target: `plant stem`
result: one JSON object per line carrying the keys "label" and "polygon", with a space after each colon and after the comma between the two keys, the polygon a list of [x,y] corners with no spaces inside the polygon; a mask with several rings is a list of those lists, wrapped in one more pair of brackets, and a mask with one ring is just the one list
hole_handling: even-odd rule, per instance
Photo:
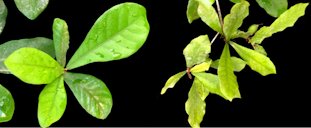
{"label": "plant stem", "polygon": [[213,38],[211,42],[211,46],[217,38],[220,33],[218,32]]}
{"label": "plant stem", "polygon": [[223,21],[221,11],[220,5],[218,0],[216,0],[217,10],[219,18],[221,25],[223,31]]}

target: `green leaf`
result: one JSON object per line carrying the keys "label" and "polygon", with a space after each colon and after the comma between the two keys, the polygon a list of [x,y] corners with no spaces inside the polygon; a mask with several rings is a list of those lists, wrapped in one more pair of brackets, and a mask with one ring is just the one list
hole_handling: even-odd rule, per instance
{"label": "green leaf", "polygon": [[258,30],[259,26],[258,24],[255,24],[251,25],[248,29],[247,33],[251,35],[256,34],[254,33]]}
{"label": "green leaf", "polygon": [[183,52],[186,62],[187,67],[191,67],[197,64],[199,64],[205,61],[206,61],[207,57],[211,50],[211,46],[210,41],[208,35],[202,35],[192,40],[186,47],[183,51]]}
{"label": "green leaf", "polygon": [[231,13],[226,16],[225,15],[223,28],[224,30],[224,34],[227,41],[229,41],[232,37],[232,36],[238,29],[242,24],[244,19],[248,16],[249,12],[249,3],[246,1],[242,1],[239,3],[235,4],[232,8],[230,12]]}
{"label": "green leaf", "polygon": [[258,44],[254,44],[253,47],[255,51],[260,53],[266,56],[267,56],[267,53],[263,47],[264,46],[262,46]]}
{"label": "green leaf", "polygon": [[196,65],[192,68],[190,70],[191,73],[201,72],[208,71],[212,62],[212,60],[210,59],[200,64]]}
{"label": "green leaf", "polygon": [[259,73],[264,76],[271,74],[276,74],[276,69],[272,61],[266,56],[260,53],[253,50],[240,45],[233,42],[230,43],[230,44],[243,59],[251,68],[253,70]]}
{"label": "green leaf", "polygon": [[35,37],[37,38],[24,39],[16,40],[12,40],[4,43],[0,45],[0,73],[9,74],[10,74],[10,71],[5,67],[4,63],[3,63],[6,58],[16,50],[25,47],[31,47],[36,48],[47,53],[48,54],[53,57],[55,56],[53,44],[53,41],[50,39],[42,37]]}
{"label": "green leaf", "polygon": [[231,101],[235,98],[241,98],[239,90],[238,85],[237,79],[234,73],[234,70],[230,55],[229,47],[228,43],[226,43],[222,53],[219,61],[218,74],[220,82],[220,89],[222,93],[226,98],[227,99]]}
{"label": "green leaf", "polygon": [[45,87],[41,92],[39,97],[38,110],[38,117],[39,123],[41,127],[48,127],[55,122],[56,122],[61,118],[65,111],[67,103],[67,98],[66,91],[64,85],[64,80],[63,76],[60,76],[51,83],[45,86]]}
{"label": "green leaf", "polygon": [[200,127],[200,123],[201,123],[205,114],[205,108],[206,106],[205,99],[208,95],[209,94],[208,90],[204,88],[203,84],[198,80],[195,78],[191,88],[188,94],[188,99],[185,104],[186,113],[189,115],[188,120],[188,121],[191,126],[191,127],[196,128]]}
{"label": "green leaf", "polygon": [[36,19],[45,9],[47,6],[49,2],[49,0],[14,0],[15,3],[19,11],[25,16],[29,19],[32,20]]}
{"label": "green leaf", "polygon": [[200,19],[204,22],[215,31],[218,32],[222,33],[220,22],[218,15],[215,9],[212,5],[213,4],[209,2],[204,0],[202,0],[198,3],[200,3],[198,7],[198,11],[197,9],[198,15],[202,18]]}
{"label": "green leaf", "polygon": [[67,66],[68,69],[72,69],[94,62],[104,62],[126,58],[137,52],[139,48],[143,45],[147,38],[149,31],[149,24],[147,20],[146,13],[146,9],[142,6],[138,4],[134,3],[124,3],[115,6],[108,10],[102,15],[99,17],[87,35],[85,39],[79,48],[70,60]]}
{"label": "green leaf", "polygon": [[287,10],[288,6],[288,4],[287,0],[256,0],[256,1],[259,5],[262,8],[270,15],[274,17],[276,17],[280,16],[283,12]]}
{"label": "green leaf", "polygon": [[74,73],[67,73],[69,72],[65,73],[65,81],[69,86],[74,95],[82,107],[91,115],[99,119],[105,119],[109,114],[111,110],[112,106],[112,97],[110,92],[106,86],[102,81],[95,77],[90,75]]}
{"label": "green leaf", "polygon": [[238,3],[244,0],[229,0],[234,3]]}
{"label": "green leaf", "polygon": [[180,72],[170,77],[165,84],[166,85],[162,88],[161,92],[161,96],[162,95],[166,92],[168,88],[173,88],[178,81],[186,74],[186,71],[181,71],[183,72]]}
{"label": "green leaf", "polygon": [[17,50],[10,55],[4,62],[5,66],[8,68],[11,73],[26,83],[33,84],[48,84],[52,82],[64,72],[64,70],[52,57],[45,53],[37,49],[28,47],[26,48],[22,48]]}
{"label": "green leaf", "polygon": [[206,88],[210,93],[216,94],[224,98],[225,99],[227,99],[222,93],[220,89],[219,77],[216,75],[209,73],[202,72],[200,73],[193,73],[193,74],[197,80],[198,79],[203,85],[205,89]]}
{"label": "green leaf", "polygon": [[14,100],[10,92],[4,87],[0,84],[0,123],[3,122],[7,122],[11,120],[14,113],[15,105]]}
{"label": "green leaf", "polygon": [[[234,69],[234,71],[238,72],[242,71],[245,67],[246,66],[246,62],[243,60],[237,57],[232,56],[231,59],[232,64]],[[217,60],[212,62],[211,67],[217,69],[218,69],[219,63],[219,59]]]}
{"label": "green leaf", "polygon": [[53,29],[53,38],[55,50],[56,58],[59,63],[64,67],[66,63],[66,54],[69,47],[69,36],[68,27],[65,21],[61,19],[57,18],[55,20],[54,18]]}
{"label": "green leaf", "polygon": [[253,44],[259,44],[266,38],[270,37],[275,33],[280,32],[284,30],[289,27],[292,27],[298,19],[299,18],[305,14],[306,7],[310,4],[306,3],[298,3],[280,15],[269,27],[265,26],[259,29],[251,39],[250,42]]}
{"label": "green leaf", "polygon": [[4,0],[0,0],[0,34],[1,34],[5,26],[6,22],[6,20],[8,12],[7,8],[4,2],[2,1]]}
{"label": "green leaf", "polygon": [[197,12],[197,11],[199,4],[197,1],[198,0],[189,0],[188,2],[187,9],[186,13],[188,21],[190,24],[195,20],[199,18],[199,16]]}

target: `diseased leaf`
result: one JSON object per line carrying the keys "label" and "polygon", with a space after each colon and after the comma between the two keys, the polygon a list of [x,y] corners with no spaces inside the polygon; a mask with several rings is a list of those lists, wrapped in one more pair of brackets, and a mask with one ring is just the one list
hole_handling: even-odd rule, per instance
{"label": "diseased leaf", "polygon": [[55,20],[54,18],[53,29],[53,39],[55,50],[56,58],[58,62],[59,62],[61,66],[65,67],[66,61],[66,54],[69,47],[69,35],[67,23],[64,20],[57,18]]}
{"label": "diseased leaf", "polygon": [[200,64],[196,65],[192,68],[190,70],[191,73],[201,72],[208,71],[212,62],[212,60],[210,59]]}
{"label": "diseased leaf", "polygon": [[254,44],[253,47],[255,51],[260,53],[266,56],[267,56],[267,52],[265,50],[262,46],[258,44]]}
{"label": "diseased leaf", "polygon": [[195,78],[191,88],[188,94],[188,99],[185,104],[186,112],[189,116],[188,117],[188,121],[191,126],[191,127],[196,128],[200,127],[200,123],[201,123],[205,114],[205,108],[206,106],[205,99],[208,95],[209,93],[208,91],[203,85],[200,81]]}
{"label": "diseased leaf", "polygon": [[244,19],[248,16],[249,12],[249,3],[246,1],[242,1],[239,3],[235,4],[232,8],[230,12],[231,13],[226,16],[225,15],[223,29],[226,40],[227,41],[229,41],[232,37],[232,36],[238,29],[242,24]]}
{"label": "diseased leaf", "polygon": [[12,40],[4,43],[0,45],[0,73],[9,74],[10,74],[10,72],[5,66],[3,62],[8,56],[16,50],[25,47],[32,47],[40,50],[43,51],[48,54],[54,58],[55,56],[54,48],[53,45],[53,41],[50,39],[42,37],[38,37],[34,38],[24,39],[16,40]]}
{"label": "diseased leaf", "polygon": [[256,1],[259,5],[262,8],[270,15],[274,17],[276,17],[280,16],[283,12],[287,10],[288,4],[287,0],[256,0]]}
{"label": "diseased leaf", "polygon": [[186,47],[183,51],[183,52],[186,62],[187,67],[191,67],[197,64],[199,64],[205,61],[206,61],[207,57],[211,50],[211,46],[209,38],[207,35],[202,35],[192,40]]}
{"label": "diseased leaf", "polygon": [[275,33],[280,32],[284,30],[289,27],[292,27],[298,19],[299,18],[305,14],[306,7],[310,4],[307,3],[298,3],[283,13],[269,26],[265,26],[259,29],[251,39],[250,42],[253,44],[261,44],[262,41],[266,38],[270,37]]}
{"label": "diseased leaf", "polygon": [[200,16],[202,21],[204,22],[215,31],[221,33],[222,33],[220,22],[218,15],[215,9],[212,5],[214,3],[207,2],[209,1],[202,0],[198,3],[200,3],[198,7],[198,8],[197,12],[199,16]]}
{"label": "diseased leaf", "polygon": [[14,100],[10,92],[4,87],[0,84],[0,123],[3,122],[7,122],[11,120],[13,116],[15,108],[15,105]]}
{"label": "diseased leaf", "polygon": [[37,84],[48,84],[52,82],[64,72],[64,70],[52,57],[45,53],[37,49],[28,47],[27,48],[23,48],[19,49],[14,52],[9,56],[7,58],[4,62],[5,66],[8,68],[11,73],[26,83],[39,85]]}
{"label": "diseased leaf", "polygon": [[49,2],[49,0],[14,0],[15,3],[19,11],[29,19],[32,20],[36,19],[45,9],[47,6]]}
{"label": "diseased leaf", "polygon": [[166,92],[168,88],[173,88],[178,81],[186,74],[186,71],[181,71],[183,72],[180,72],[170,77],[165,84],[166,85],[162,88],[161,92],[161,96],[162,95]]}
{"label": "diseased leaf", "polygon": [[206,88],[210,93],[216,94],[224,98],[225,99],[227,99],[222,93],[220,89],[219,77],[216,75],[209,73],[202,72],[200,73],[193,73],[193,74],[197,80],[198,79],[203,85],[205,89]]}
{"label": "diseased leaf", "polygon": [[84,74],[72,73],[67,72],[66,74],[65,72],[65,81],[69,86],[74,95],[82,107],[91,115],[99,119],[105,119],[109,114],[111,110],[112,106],[112,98],[111,94],[109,90],[103,82],[97,78],[93,76]]}
{"label": "diseased leaf", "polygon": [[230,43],[230,44],[243,59],[251,68],[253,70],[259,73],[264,76],[271,74],[276,74],[276,69],[272,61],[266,56],[260,53],[253,50],[240,45],[233,42]]}
{"label": "diseased leaf", "polygon": [[7,8],[4,2],[2,1],[4,0],[0,0],[0,34],[1,34],[5,26],[6,22],[6,20],[8,12]]}
{"label": "diseased leaf", "polygon": [[67,66],[68,69],[73,69],[90,63],[97,62],[104,62],[126,58],[133,54],[143,45],[147,38],[149,31],[149,26],[146,15],[146,9],[142,6],[138,4],[134,3],[124,3],[115,6],[106,11],[104,14],[99,17],[87,35],[85,39],[79,48],[70,60]]}
{"label": "diseased leaf", "polygon": [[199,19],[199,16],[197,12],[199,4],[197,1],[198,0],[189,0],[188,2],[186,14],[187,16],[188,22],[191,24],[194,20]]}
{"label": "diseased leaf", "polygon": [[219,61],[218,74],[220,82],[220,89],[223,95],[230,101],[231,101],[235,98],[241,98],[239,90],[238,85],[237,79],[234,73],[234,70],[230,55],[229,47],[228,43],[226,43],[222,53]]}
{"label": "diseased leaf", "polygon": [[66,91],[64,85],[64,80],[63,76],[60,76],[51,83],[45,86],[45,87],[41,92],[39,97],[38,110],[38,117],[39,123],[41,127],[48,127],[52,124],[56,122],[61,118],[65,111],[67,103],[67,98]]}
{"label": "diseased leaf", "polygon": [[[232,56],[231,59],[232,64],[234,69],[234,71],[238,72],[242,71],[245,67],[246,66],[246,62],[243,60],[239,58]],[[211,67],[217,69],[218,69],[219,63],[219,59],[217,60],[212,62]]]}

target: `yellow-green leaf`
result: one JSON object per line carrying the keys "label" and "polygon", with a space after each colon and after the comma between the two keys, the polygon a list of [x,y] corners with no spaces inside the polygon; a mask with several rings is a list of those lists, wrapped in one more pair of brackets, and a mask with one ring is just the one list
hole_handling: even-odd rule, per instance
{"label": "yellow-green leaf", "polygon": [[187,9],[186,13],[188,21],[190,24],[195,20],[199,18],[199,16],[197,11],[199,4],[197,1],[198,0],[189,0],[188,2]]}
{"label": "yellow-green leaf", "polygon": [[166,85],[162,88],[161,92],[161,96],[162,95],[166,92],[168,88],[173,88],[178,81],[186,74],[186,71],[181,71],[183,72],[180,72],[170,77],[165,84]]}
{"label": "yellow-green leaf", "polygon": [[[234,69],[234,71],[238,72],[242,71],[245,67],[246,66],[246,62],[239,58],[232,56],[231,59],[232,64]],[[212,62],[211,67],[217,69],[218,69],[219,63],[219,59],[217,60]]]}
{"label": "yellow-green leaf", "polygon": [[198,9],[197,12],[199,16],[200,16],[202,21],[206,23],[209,27],[213,29],[214,31],[222,33],[220,22],[218,15],[215,9],[210,2],[204,0],[200,0],[199,3]]}
{"label": "yellow-green leaf", "polygon": [[69,35],[67,23],[63,20],[58,18],[55,18],[53,24],[53,39],[55,50],[56,58],[60,65],[64,67],[66,63],[66,54],[69,47]]}
{"label": "yellow-green leaf", "polygon": [[208,71],[212,62],[211,58],[210,60],[208,60],[200,64],[196,65],[192,68],[190,70],[191,73],[201,72]]}
{"label": "yellow-green leaf", "polygon": [[270,15],[274,17],[276,17],[280,16],[283,12],[287,10],[288,4],[287,0],[256,0],[256,1],[259,5],[261,7]]}

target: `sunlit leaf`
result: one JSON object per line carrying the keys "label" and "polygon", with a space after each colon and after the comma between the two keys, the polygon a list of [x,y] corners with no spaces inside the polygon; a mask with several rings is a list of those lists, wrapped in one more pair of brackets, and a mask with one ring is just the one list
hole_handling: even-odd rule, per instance
{"label": "sunlit leaf", "polygon": [[146,13],[146,9],[142,6],[138,4],[134,3],[122,3],[111,8],[99,17],[87,35],[85,39],[79,48],[70,60],[67,66],[68,69],[76,68],[90,63],[97,62],[104,62],[126,58],[133,54],[143,45],[147,38],[149,31],[149,24],[147,20]]}
{"label": "sunlit leaf", "polygon": [[231,101],[235,98],[241,98],[239,90],[238,85],[237,79],[234,73],[234,70],[233,65],[231,59],[229,47],[228,43],[226,43],[220,58],[219,63],[218,70],[218,74],[220,82],[220,89],[222,93],[226,98],[227,99]]}
{"label": "sunlit leaf", "polygon": [[201,72],[208,71],[212,62],[212,60],[210,59],[200,64],[196,65],[192,68],[190,69],[191,73]]}
{"label": "sunlit leaf", "polygon": [[254,50],[266,56],[267,56],[267,53],[263,47],[264,46],[262,46],[258,44],[254,44],[253,46]]}
{"label": "sunlit leaf", "polygon": [[15,3],[19,11],[29,19],[33,20],[37,18],[45,9],[47,6],[49,2],[49,0],[14,0]]}
{"label": "sunlit leaf", "polygon": [[259,73],[264,76],[271,74],[276,74],[276,70],[275,66],[271,60],[266,56],[260,53],[253,50],[240,45],[233,42],[230,43],[232,46],[236,51],[251,68],[253,70]]}
{"label": "sunlit leaf", "polygon": [[5,26],[6,22],[6,20],[8,12],[7,8],[4,2],[2,1],[4,0],[0,0],[0,34],[1,34]]}
{"label": "sunlit leaf", "polygon": [[162,88],[161,92],[161,96],[162,95],[166,92],[168,88],[173,88],[178,81],[186,74],[186,71],[181,71],[183,72],[180,72],[170,77],[165,84],[166,85]]}
{"label": "sunlit leaf", "polygon": [[[232,56],[231,59],[232,64],[234,69],[234,71],[238,72],[242,71],[245,67],[246,66],[246,62],[239,58]],[[213,61],[211,65],[211,67],[216,68],[214,69],[218,69],[219,63],[219,59],[214,61]]]}
{"label": "sunlit leaf", "polygon": [[40,94],[39,98],[38,109],[38,117],[39,123],[41,127],[48,127],[52,124],[59,120],[62,116],[65,111],[67,103],[67,98],[66,91],[64,85],[64,80],[63,76],[60,76],[60,77],[56,79],[51,83],[45,86],[45,87]]}
{"label": "sunlit leaf", "polygon": [[7,122],[11,120],[13,116],[14,112],[15,106],[14,100],[10,92],[4,87],[0,84],[0,123],[3,122]]}
{"label": "sunlit leaf", "polygon": [[230,12],[231,13],[226,16],[225,15],[223,29],[226,40],[229,41],[232,37],[232,36],[238,29],[242,24],[244,19],[248,16],[249,12],[249,3],[246,1],[241,1],[233,6]]}
{"label": "sunlit leaf", "polygon": [[185,104],[186,112],[189,116],[188,117],[188,121],[191,126],[191,127],[196,128],[200,127],[200,123],[201,123],[205,114],[205,108],[206,106],[205,99],[208,95],[209,93],[208,91],[203,85],[200,81],[195,78],[191,88],[188,94],[188,99]]}
{"label": "sunlit leaf", "polygon": [[10,72],[5,66],[3,62],[8,56],[16,50],[25,47],[31,47],[36,48],[42,51],[43,51],[53,57],[55,57],[55,54],[53,45],[53,41],[50,39],[42,37],[37,37],[35,38],[25,39],[15,40],[9,41],[4,43],[0,45],[0,73],[9,74]]}
{"label": "sunlit leaf", "polygon": [[207,57],[211,50],[211,46],[209,38],[207,35],[202,35],[192,40],[186,47],[183,51],[183,52],[186,62],[187,67],[191,67],[197,64],[199,64],[205,61],[206,61]]}
{"label": "sunlit leaf", "polygon": [[198,0],[189,0],[188,2],[186,14],[187,16],[188,22],[191,24],[194,20],[199,19],[199,15],[198,15],[197,11],[199,4],[197,1]]}
{"label": "sunlit leaf", "polygon": [[109,114],[111,110],[112,106],[112,98],[111,94],[109,90],[103,82],[97,78],[93,76],[84,74],[72,73],[67,72],[66,74],[65,72],[65,80],[66,82],[69,86],[74,95],[82,107],[91,115],[99,119],[105,119]]}
{"label": "sunlit leaf", "polygon": [[26,83],[33,84],[48,84],[52,82],[64,72],[64,70],[52,57],[45,53],[37,49],[28,47],[26,48],[22,48],[17,50],[7,57],[7,58],[4,62],[5,66],[8,68],[11,73]]}
{"label": "sunlit leaf", "polygon": [[259,5],[261,7],[270,15],[274,17],[276,17],[280,16],[283,12],[287,10],[288,4],[287,0],[256,0],[256,1]]}
{"label": "sunlit leaf", "polygon": [[306,7],[310,4],[306,3],[298,3],[283,13],[269,26],[265,26],[259,29],[251,39],[250,42],[253,44],[260,44],[264,39],[272,36],[272,34],[283,31],[284,30],[289,27],[292,27],[298,19],[299,18],[305,14]]}
{"label": "sunlit leaf", "polygon": [[222,33],[220,32],[222,32],[219,18],[217,13],[215,9],[212,5],[213,4],[209,2],[204,0],[202,0],[198,3],[200,3],[198,7],[198,11],[197,9],[198,14],[201,18],[202,21],[206,23],[209,27],[213,29],[214,31]]}
{"label": "sunlit leaf", "polygon": [[68,27],[65,21],[61,19],[57,18],[55,20],[54,18],[53,29],[53,39],[55,50],[56,58],[59,63],[64,67],[66,63],[66,54],[69,47],[69,36]]}

